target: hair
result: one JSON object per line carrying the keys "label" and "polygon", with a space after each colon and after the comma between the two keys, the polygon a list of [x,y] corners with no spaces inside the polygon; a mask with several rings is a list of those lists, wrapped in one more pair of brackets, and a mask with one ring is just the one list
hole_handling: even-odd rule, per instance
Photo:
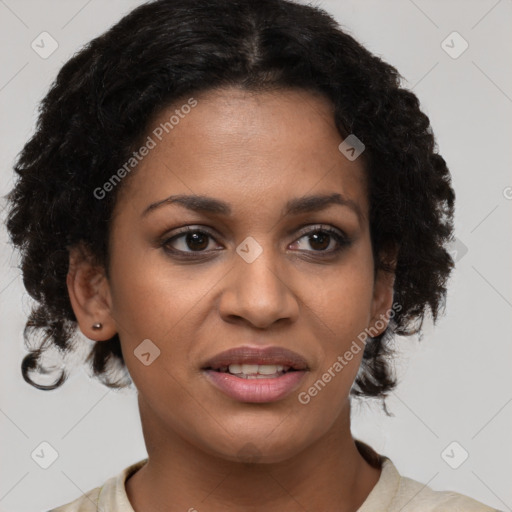
{"label": "hair", "polygon": [[[385,410],[385,397],[397,384],[392,365],[394,336],[420,333],[425,315],[430,314],[434,322],[445,303],[446,283],[454,264],[445,244],[453,240],[454,193],[445,159],[438,154],[429,119],[420,109],[418,97],[400,85],[402,77],[396,69],[364,48],[322,9],[285,0],[153,0],[134,9],[103,34],[89,42],[64,65],[41,104],[35,132],[23,148],[15,162],[16,184],[10,193],[7,226],[13,245],[20,250],[24,286],[35,302],[23,332],[26,346],[34,334],[39,333],[39,342],[22,360],[22,375],[27,382],[41,389],[55,389],[67,379],[65,367],[54,384],[45,387],[31,380],[30,372],[46,373],[39,359],[52,346],[64,354],[70,350],[78,327],[66,287],[70,247],[84,246],[108,274],[108,245],[113,209],[122,183],[100,201],[92,192],[105,183],[131,156],[155,115],[182,97],[232,85],[248,91],[299,89],[321,94],[332,102],[334,122],[343,139],[354,133],[364,144],[364,166],[367,177],[370,209],[369,224],[376,271],[394,272],[394,313],[383,333],[367,339],[361,365],[350,393],[355,396],[381,398]],[[118,334],[109,340],[94,343],[87,358],[94,376],[113,389],[124,386],[113,369],[125,368]],[[398,249],[393,262],[386,256],[391,248]]]}

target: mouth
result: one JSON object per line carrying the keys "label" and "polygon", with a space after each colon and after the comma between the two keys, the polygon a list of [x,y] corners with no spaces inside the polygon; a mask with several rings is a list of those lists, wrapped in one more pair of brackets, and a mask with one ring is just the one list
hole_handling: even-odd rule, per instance
{"label": "mouth", "polygon": [[243,402],[274,402],[285,397],[298,386],[309,368],[305,359],[297,353],[281,347],[274,347],[258,348],[247,346],[229,350],[221,353],[204,363],[201,369],[216,388],[232,399]]}
{"label": "mouth", "polygon": [[241,346],[218,354],[206,362],[202,366],[202,370],[210,370],[239,376],[242,378],[263,378],[278,377],[283,374],[292,371],[303,371],[308,369],[308,365],[305,359],[297,353],[282,347],[265,347],[265,348],[246,346]]}
{"label": "mouth", "polygon": [[221,373],[225,373],[246,379],[260,379],[277,378],[289,372],[298,371],[294,368],[278,364],[246,364],[234,363],[227,366],[223,366],[219,368],[205,368],[205,370],[212,370]]}

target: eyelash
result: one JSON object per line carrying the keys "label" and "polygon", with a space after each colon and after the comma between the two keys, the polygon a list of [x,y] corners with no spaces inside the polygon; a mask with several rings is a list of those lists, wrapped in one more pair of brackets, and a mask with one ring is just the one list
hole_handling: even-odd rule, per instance
{"label": "eyelash", "polygon": [[[203,257],[197,255],[203,255],[214,251],[183,251],[168,247],[170,243],[181,238],[190,233],[198,233],[209,237],[215,240],[214,235],[207,230],[191,226],[188,226],[183,228],[171,237],[162,241],[161,246],[166,252],[174,256],[184,259],[199,259]],[[314,257],[320,256],[320,258],[329,256],[330,257],[336,255],[352,243],[345,234],[328,226],[320,225],[306,231],[302,230],[299,237],[293,243],[295,243],[303,237],[319,233],[324,233],[334,238],[338,245],[335,249],[328,251],[318,251],[312,250],[307,252],[316,254]]]}

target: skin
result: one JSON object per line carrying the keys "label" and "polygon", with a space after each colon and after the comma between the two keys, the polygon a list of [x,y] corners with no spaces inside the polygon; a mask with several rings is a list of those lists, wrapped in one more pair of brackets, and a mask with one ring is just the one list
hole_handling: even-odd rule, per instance
{"label": "skin", "polygon": [[[358,452],[351,434],[349,393],[362,358],[362,350],[305,406],[298,401],[298,393],[309,389],[362,332],[392,307],[393,275],[374,272],[368,219],[369,207],[363,158],[350,161],[337,149],[342,139],[335,126],[332,106],[326,98],[306,91],[288,90],[254,93],[233,88],[210,91],[196,96],[198,104],[155,146],[124,183],[116,205],[110,244],[109,277],[77,249],[72,251],[68,287],[72,304],[82,333],[94,340],[106,340],[118,332],[126,364],[138,391],[139,406],[149,462],[125,482],[128,496],[135,511],[185,511],[194,506],[199,512],[228,511],[293,511],[316,510],[356,511],[376,484],[381,471],[370,466]],[[211,385],[200,370],[202,364],[217,353],[240,345],[285,347],[302,354],[310,367],[297,391],[274,403],[244,403],[231,399]],[[178,204],[168,204],[143,215],[148,206],[173,194],[203,194],[230,203],[232,215],[193,212]],[[331,205],[321,211],[282,216],[286,201],[307,195],[337,192],[355,202],[362,216],[347,206]],[[187,243],[186,235],[166,245],[193,255],[195,260],[183,260],[165,251],[164,243],[184,225],[209,230],[213,236]],[[343,231],[351,242],[336,253],[329,252],[339,246],[333,236],[315,242],[310,236],[324,226]],[[236,247],[250,235],[264,250],[250,265],[236,253]],[[144,339],[150,339],[160,350],[160,356],[146,367],[133,353]],[[177,105],[160,112],[151,126],[167,121]],[[240,455],[250,450],[258,456],[256,463],[245,462]],[[91,328],[96,321],[104,324],[100,332]]]}

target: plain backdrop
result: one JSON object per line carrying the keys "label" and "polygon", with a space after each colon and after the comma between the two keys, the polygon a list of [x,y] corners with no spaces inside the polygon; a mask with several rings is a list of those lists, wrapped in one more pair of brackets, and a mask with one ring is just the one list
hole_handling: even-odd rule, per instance
{"label": "plain backdrop", "polygon": [[[450,281],[445,314],[434,327],[427,323],[422,341],[415,337],[396,340],[400,355],[395,368],[402,382],[387,402],[393,417],[386,417],[376,402],[353,403],[353,434],[392,459],[401,473],[438,489],[449,489],[468,495],[501,510],[512,510],[512,428],[511,344],[512,282],[511,275],[512,189],[511,119],[512,109],[512,0],[379,0],[323,0],[315,3],[333,14],[343,27],[371,51],[398,68],[404,79],[403,85],[415,91],[431,121],[439,149],[451,169],[456,196],[456,269]],[[69,502],[146,455],[134,391],[111,392],[80,369],[58,390],[49,392],[34,389],[21,378],[20,365],[24,352],[22,333],[31,302],[22,285],[18,263],[2,225],[0,232],[0,442],[0,510],[17,512],[42,511]],[[0,195],[4,196],[13,186],[13,160],[33,131],[38,105],[62,64],[86,42],[99,35],[140,2],[135,0],[0,0]],[[45,441],[57,451],[58,459],[47,469],[42,469],[30,456]],[[45,31],[58,43],[58,49],[44,59],[30,45]]]}

